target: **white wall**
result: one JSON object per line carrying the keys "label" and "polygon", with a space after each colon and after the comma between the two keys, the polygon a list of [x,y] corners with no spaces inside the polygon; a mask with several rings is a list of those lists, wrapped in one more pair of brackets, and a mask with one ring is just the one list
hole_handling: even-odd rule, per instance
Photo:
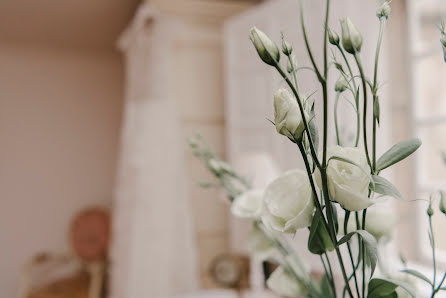
{"label": "white wall", "polygon": [[26,259],[39,251],[63,252],[67,250],[67,231],[70,219],[75,212],[86,205],[97,204],[110,205],[114,181],[122,102],[122,74],[120,57],[115,53],[40,47],[27,44],[0,44],[0,244],[0,288],[2,297],[14,297],[18,284],[19,269]]}

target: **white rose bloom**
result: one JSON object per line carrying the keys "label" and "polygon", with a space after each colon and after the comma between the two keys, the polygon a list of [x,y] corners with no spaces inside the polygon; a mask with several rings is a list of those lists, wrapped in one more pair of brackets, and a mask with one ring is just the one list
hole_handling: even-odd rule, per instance
{"label": "white rose bloom", "polygon": [[[390,239],[393,231],[398,221],[398,218],[392,210],[380,208],[376,208],[372,207],[367,210],[366,223],[365,230],[374,236],[377,241]],[[354,216],[350,216],[349,221],[347,225],[347,233],[357,230],[356,223]],[[340,231],[344,234],[344,216],[340,216],[339,221]]]}
{"label": "white rose bloom", "polygon": [[287,89],[281,88],[275,93],[274,98],[274,110],[275,124],[277,132],[290,138],[300,139],[302,136],[305,127],[303,121],[299,107],[297,102],[295,98],[290,93]]}
{"label": "white rose bloom", "polygon": [[370,208],[372,209],[368,209],[366,219],[366,230],[375,237],[377,241],[384,239],[389,239],[398,221],[396,214],[392,210],[386,209]]}
{"label": "white rose bloom", "polygon": [[254,219],[260,218],[262,210],[263,201],[263,191],[259,190],[252,190],[245,192],[235,198],[231,206],[231,211],[233,215],[241,218]]}
{"label": "white rose bloom", "polygon": [[[364,153],[361,149],[335,146],[328,149],[327,154],[327,158],[335,156],[350,160],[358,165],[358,166],[343,161],[335,160],[331,160],[327,168],[328,185],[330,198],[333,201],[337,202],[345,209],[351,211],[359,211],[367,208],[374,203],[368,198],[368,193],[370,181],[369,177],[364,171],[369,172],[370,170]],[[322,185],[321,176],[319,170],[315,170],[315,179],[318,187],[322,189]]]}
{"label": "white rose bloom", "polygon": [[263,202],[262,220],[267,227],[280,232],[291,233],[295,233],[297,229],[305,228],[311,225],[314,208],[313,196],[307,173],[300,170],[292,170],[284,174],[272,182],[265,190]]}
{"label": "white rose bloom", "polygon": [[301,297],[305,292],[302,286],[288,273],[281,267],[278,267],[271,275],[267,281],[267,287],[277,294],[282,296],[293,297]]}

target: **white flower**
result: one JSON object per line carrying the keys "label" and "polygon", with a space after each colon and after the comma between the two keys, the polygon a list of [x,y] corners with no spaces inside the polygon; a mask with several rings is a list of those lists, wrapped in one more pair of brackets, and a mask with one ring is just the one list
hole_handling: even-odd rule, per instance
{"label": "white flower", "polygon": [[[328,159],[335,156],[349,160],[357,164],[358,166],[343,161],[335,160],[330,160],[327,169],[328,187],[331,200],[337,202],[345,209],[351,211],[359,211],[367,208],[374,203],[368,197],[368,192],[370,181],[369,176],[365,173],[370,171],[364,152],[357,148],[352,148],[335,146],[328,149],[327,154]],[[322,184],[320,172],[316,169],[315,174],[315,179],[318,186],[322,189]]]}
{"label": "white flower", "polygon": [[297,229],[305,228],[311,225],[314,208],[313,196],[307,173],[300,170],[292,170],[284,174],[275,180],[266,188],[263,201],[264,205],[262,213],[262,220],[267,227],[280,232],[291,233],[295,233]]}
{"label": "white flower", "polygon": [[248,250],[252,256],[258,260],[265,260],[273,254],[274,244],[272,240],[267,237],[263,231],[259,228],[257,224],[254,224],[251,230],[248,235],[248,242],[247,244]]}
{"label": "white flower", "polygon": [[357,52],[360,52],[362,46],[363,40],[361,35],[359,31],[349,18],[345,18],[341,20],[342,36],[342,43],[345,50],[349,53],[353,54]]}
{"label": "white flower", "polygon": [[[395,213],[388,209],[371,207],[367,210],[366,223],[365,230],[374,236],[377,241],[384,240],[389,240],[393,232],[398,221],[398,218]],[[347,233],[357,230],[356,221],[353,216],[350,216],[349,221],[347,225]],[[344,233],[344,217],[342,216],[339,222],[341,232]]]}
{"label": "white flower", "polygon": [[282,296],[293,297],[301,297],[305,292],[302,286],[287,272],[281,267],[278,267],[267,280],[267,287],[277,294]]}
{"label": "white flower", "polygon": [[263,191],[259,190],[252,190],[245,192],[240,195],[236,197],[232,204],[231,209],[232,215],[242,218],[255,219],[260,218],[262,210]]}
{"label": "white flower", "polygon": [[395,213],[388,209],[376,208],[372,208],[368,210],[366,218],[366,230],[375,237],[377,241],[384,239],[389,239],[398,221],[398,218]]}
{"label": "white flower", "polygon": [[250,38],[256,49],[261,59],[266,63],[273,66],[280,61],[280,52],[276,44],[263,32],[259,30],[254,26],[250,31]]}
{"label": "white flower", "polygon": [[304,130],[304,125],[300,110],[296,99],[292,96],[288,90],[281,88],[275,93],[274,98],[274,110],[275,124],[277,132],[290,138],[295,138],[296,140],[301,138]]}

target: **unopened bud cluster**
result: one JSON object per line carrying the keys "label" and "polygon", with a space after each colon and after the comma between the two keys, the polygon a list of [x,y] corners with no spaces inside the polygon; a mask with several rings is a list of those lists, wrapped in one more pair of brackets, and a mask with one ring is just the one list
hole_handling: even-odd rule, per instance
{"label": "unopened bud cluster", "polygon": [[391,12],[391,8],[389,4],[390,3],[386,1],[380,8],[379,7],[376,14],[379,19],[386,18],[384,19],[388,19],[389,16]]}

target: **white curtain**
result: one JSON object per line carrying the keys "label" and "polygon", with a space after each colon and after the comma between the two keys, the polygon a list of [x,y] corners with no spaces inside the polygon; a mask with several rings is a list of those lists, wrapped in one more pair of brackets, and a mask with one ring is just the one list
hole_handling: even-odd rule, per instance
{"label": "white curtain", "polygon": [[123,120],[121,152],[114,210],[114,237],[111,256],[111,298],[157,298],[196,290],[197,282],[194,233],[191,224],[192,220],[185,184],[186,179],[183,162],[184,156],[184,141],[181,133],[177,103],[172,94],[171,74],[174,69],[170,62],[172,58],[172,48],[177,24],[156,12],[149,4],[142,4],[133,21],[119,41],[119,47],[125,56],[126,78],[126,90]]}

